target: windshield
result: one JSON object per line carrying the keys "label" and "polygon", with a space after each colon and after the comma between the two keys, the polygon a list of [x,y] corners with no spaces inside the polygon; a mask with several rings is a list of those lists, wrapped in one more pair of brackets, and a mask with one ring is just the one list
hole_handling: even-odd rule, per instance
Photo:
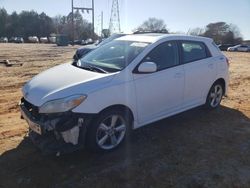
{"label": "windshield", "polygon": [[96,49],[85,56],[78,61],[77,65],[78,67],[87,68],[92,67],[98,68],[105,71],[102,72],[115,72],[119,71],[123,69],[133,61],[135,57],[143,51],[149,43],[142,42],[128,41],[114,40]]}

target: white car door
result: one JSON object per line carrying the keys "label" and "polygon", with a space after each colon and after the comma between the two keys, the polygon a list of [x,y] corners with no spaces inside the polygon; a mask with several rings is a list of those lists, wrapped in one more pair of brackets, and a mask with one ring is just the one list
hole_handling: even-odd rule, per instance
{"label": "white car door", "polygon": [[180,43],[182,54],[182,63],[184,64],[185,78],[185,84],[184,97],[183,108],[187,108],[195,106],[200,105],[205,102],[208,91],[212,85],[217,73],[216,63],[215,58],[212,57],[205,44],[201,42],[191,41],[183,41]]}
{"label": "white car door", "polygon": [[181,107],[183,99],[184,77],[184,73],[183,66],[179,65],[179,61],[178,48],[177,43],[172,41],[173,42],[165,42],[161,44],[156,47],[147,55],[145,57],[141,62],[152,62],[156,63],[157,67],[157,71],[153,73],[146,74],[142,73],[134,73],[134,81],[136,93],[137,101],[137,109],[139,124],[149,123],[172,112]]}

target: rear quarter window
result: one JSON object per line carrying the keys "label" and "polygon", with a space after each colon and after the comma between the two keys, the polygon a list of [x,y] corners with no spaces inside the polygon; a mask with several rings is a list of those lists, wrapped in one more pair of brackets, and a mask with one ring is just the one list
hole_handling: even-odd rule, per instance
{"label": "rear quarter window", "polygon": [[207,47],[203,42],[189,41],[183,41],[182,43],[181,41],[182,58],[183,63],[187,63],[203,59],[211,57],[211,53],[209,51]]}
{"label": "rear quarter window", "polygon": [[[218,44],[217,46],[215,42],[212,42],[212,45],[219,51],[221,51],[219,47],[218,48]],[[226,45],[225,47],[227,47]],[[229,47],[229,46],[228,45],[228,47]]]}

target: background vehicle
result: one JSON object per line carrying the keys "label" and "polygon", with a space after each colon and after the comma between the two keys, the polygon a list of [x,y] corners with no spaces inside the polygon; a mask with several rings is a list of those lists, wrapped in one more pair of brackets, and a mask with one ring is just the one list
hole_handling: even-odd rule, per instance
{"label": "background vehicle", "polygon": [[9,40],[10,43],[24,43],[24,39],[21,37],[11,37]]}
{"label": "background vehicle", "polygon": [[99,47],[79,60],[76,64],[63,64],[48,70],[36,76],[23,87],[23,97],[21,101],[21,114],[27,121],[31,129],[30,136],[34,143],[43,149],[52,149],[58,152],[65,152],[69,150],[74,150],[84,147],[85,141],[88,148],[95,151],[107,151],[117,148],[126,138],[130,129],[135,129],[156,121],[204,104],[209,109],[214,109],[219,106],[223,96],[227,93],[228,81],[228,61],[211,39],[200,37],[176,35],[150,34],[139,34],[137,35],[129,35],[119,38]]}
{"label": "background vehicle", "polygon": [[237,46],[230,47],[226,50],[229,51],[233,51],[246,52],[250,52],[250,46],[246,45],[235,45]]}
{"label": "background vehicle", "polygon": [[40,37],[40,42],[43,43],[49,43],[49,41],[47,37]]}
{"label": "background vehicle", "polygon": [[8,38],[6,37],[1,37],[0,40],[1,43],[7,43],[8,42]]}
{"label": "background vehicle", "polygon": [[68,46],[69,42],[69,39],[67,35],[66,35],[60,34],[62,35],[57,35],[56,38],[56,42],[57,46]]}
{"label": "background vehicle", "polygon": [[28,38],[28,42],[31,43],[39,43],[39,38],[36,36],[29,36]]}
{"label": "background vehicle", "polygon": [[87,38],[89,39],[86,39],[86,44],[93,44],[94,42],[91,38]]}
{"label": "background vehicle", "polygon": [[236,45],[228,44],[222,44],[218,45],[218,46],[221,51],[228,51],[226,50],[230,47],[232,47]]}
{"label": "background vehicle", "polygon": [[16,42],[15,41],[15,38],[17,37],[11,37],[10,39],[9,37],[9,42],[12,43]]}
{"label": "background vehicle", "polygon": [[16,37],[14,41],[16,43],[24,43],[24,39],[21,37]]}

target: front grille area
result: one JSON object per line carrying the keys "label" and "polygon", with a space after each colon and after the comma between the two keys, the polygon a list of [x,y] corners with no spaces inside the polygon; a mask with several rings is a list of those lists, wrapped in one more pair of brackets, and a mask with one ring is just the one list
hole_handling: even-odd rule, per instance
{"label": "front grille area", "polygon": [[23,98],[22,97],[21,101],[24,106],[30,113],[33,118],[38,120],[39,118],[39,111],[38,107],[30,103],[26,100]]}

